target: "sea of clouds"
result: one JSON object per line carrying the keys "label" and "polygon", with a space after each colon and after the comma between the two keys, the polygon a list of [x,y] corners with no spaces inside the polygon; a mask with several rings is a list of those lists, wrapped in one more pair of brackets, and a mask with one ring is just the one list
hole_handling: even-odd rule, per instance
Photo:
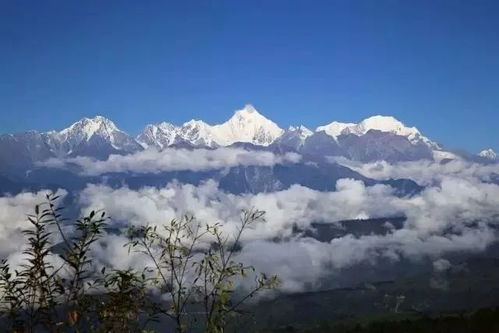
{"label": "sea of clouds", "polygon": [[[321,287],[320,283],[326,277],[358,264],[375,264],[379,260],[391,261],[429,259],[434,261],[437,270],[447,263],[443,256],[455,252],[481,252],[498,240],[496,228],[499,223],[499,185],[489,182],[493,174],[499,173],[498,166],[486,166],[470,162],[456,161],[443,164],[427,161],[390,164],[384,162],[361,164],[344,160],[338,161],[369,177],[377,179],[398,178],[410,178],[426,187],[421,193],[409,197],[397,197],[390,186],[382,185],[367,187],[360,181],[349,179],[338,180],[336,192],[320,192],[298,185],[273,193],[235,195],[221,191],[215,181],[208,181],[198,186],[173,182],[162,188],[146,187],[136,190],[125,187],[114,188],[104,185],[89,184],[82,192],[76,194],[76,203],[84,215],[91,210],[105,210],[111,218],[109,226],[116,230],[124,230],[128,226],[159,225],[185,214],[193,214],[200,223],[221,223],[227,235],[236,233],[241,210],[255,208],[266,211],[266,221],[257,224],[246,232],[242,239],[242,249],[237,258],[268,274],[278,274],[282,282],[281,291],[293,292]],[[223,149],[213,156],[209,150],[194,154],[187,150],[169,151],[164,162],[143,163],[153,158],[150,152],[141,152],[142,160],[135,161],[124,156],[97,163],[80,158],[72,159],[89,168],[86,172],[92,174],[119,170],[155,172],[165,167],[183,169],[219,167],[225,165],[256,163],[271,164],[280,163],[283,157],[265,153],[247,156],[244,150]],[[0,198],[0,254],[17,262],[21,260],[22,229],[27,227],[26,214],[32,211],[35,204],[43,200],[45,191]],[[309,229],[313,223],[331,224],[343,220],[392,217],[403,216],[407,218],[402,228],[396,229],[387,224],[388,232],[382,235],[373,234],[356,237],[350,234],[335,238],[328,242],[322,242],[295,231]],[[94,246],[95,266],[131,267],[140,268],[147,262],[137,254],[129,254],[125,246],[126,236],[119,233],[111,233]],[[300,158],[293,155],[286,158],[295,162]],[[169,164],[170,158],[178,160],[173,166]]]}

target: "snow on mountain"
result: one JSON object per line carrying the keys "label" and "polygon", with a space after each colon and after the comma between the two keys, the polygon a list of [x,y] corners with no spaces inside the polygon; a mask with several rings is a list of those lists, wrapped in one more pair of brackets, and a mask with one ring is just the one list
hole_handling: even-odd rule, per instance
{"label": "snow on mountain", "polygon": [[358,136],[364,135],[371,130],[376,130],[406,137],[410,142],[414,144],[422,142],[433,148],[438,148],[438,145],[422,135],[416,127],[408,127],[394,117],[388,116],[377,115],[365,119],[358,124],[350,123],[333,122],[327,125],[319,126],[315,131],[324,131],[329,135],[337,139],[338,136],[344,134],[354,134]]}
{"label": "snow on mountain", "polygon": [[376,115],[365,119],[354,127],[349,129],[353,133],[359,135],[365,134],[370,130],[378,130],[384,132],[389,132],[393,133],[397,135],[408,136],[417,134],[420,132],[414,127],[408,128],[404,124],[393,117],[387,116]]}
{"label": "snow on mountain", "polygon": [[144,148],[153,147],[160,150],[174,143],[177,133],[177,129],[172,123],[163,122],[158,124],[152,125],[154,124],[147,125],[143,131],[136,139]]}
{"label": "snow on mountain", "polygon": [[489,148],[490,149],[486,149],[478,153],[477,155],[483,158],[494,161],[497,160],[497,153],[493,150]]}
{"label": "snow on mountain", "polygon": [[71,126],[59,132],[58,135],[60,138],[66,141],[70,140],[78,143],[84,140],[88,141],[94,134],[101,135],[110,139],[110,140],[114,140],[114,132],[121,132],[116,126],[113,122],[106,118],[101,116],[97,116],[93,118],[84,118],[71,125]]}
{"label": "snow on mountain", "polygon": [[99,150],[99,156],[106,157],[104,156],[113,153],[124,153],[133,152],[141,149],[140,145],[131,137],[126,132],[122,131],[110,120],[101,116],[96,116],[93,118],[83,118],[60,132],[52,131],[45,134],[49,137],[48,142],[53,152],[57,155],[93,155],[92,149]]}
{"label": "snow on mountain", "polygon": [[277,139],[284,131],[273,122],[263,116],[251,105],[246,105],[243,109],[237,110],[229,120],[219,125],[211,125],[199,120],[192,120],[178,127],[168,124],[165,128],[161,128],[161,124],[155,125],[148,125],[142,133],[136,139],[145,147],[153,146],[161,149],[172,144],[183,143],[187,143],[196,146],[207,146],[211,147],[222,146],[227,146],[237,142],[248,143],[264,146],[267,146]]}
{"label": "snow on mountain", "polygon": [[146,126],[142,133],[137,136],[136,140],[145,148],[153,147],[159,150],[175,144],[182,144],[186,143],[193,146],[201,146],[214,147],[218,145],[214,139],[211,126],[204,122],[199,120],[192,120],[185,123],[181,126],[176,126],[170,123],[164,122],[157,124],[151,124]]}
{"label": "snow on mountain", "polygon": [[299,126],[290,126],[288,129],[289,132],[296,133],[297,136],[301,138],[300,139],[304,140],[308,137],[314,134],[313,133],[310,129],[302,125]]}
{"label": "snow on mountain", "polygon": [[181,127],[177,129],[177,137],[174,143],[186,142],[192,145],[197,146],[204,146],[213,147],[217,146],[218,142],[214,137],[213,127],[206,123],[200,120],[191,120],[191,121],[184,123]]}
{"label": "snow on mountain", "polygon": [[213,126],[212,130],[215,140],[219,145],[226,146],[238,142],[242,142],[251,143],[257,145],[268,146],[284,132],[280,127],[270,120],[261,115],[252,105],[247,105],[242,109],[235,112],[235,113],[229,120],[222,124]]}
{"label": "snow on mountain", "polygon": [[354,127],[357,125],[354,123],[345,123],[334,121],[332,123],[322,126],[320,126],[316,128],[316,132],[324,131],[327,134],[331,136],[336,139],[337,139],[338,136],[342,134],[345,129]]}
{"label": "snow on mountain", "polygon": [[[393,117],[379,115],[367,118],[359,123],[344,123],[335,121],[329,124],[317,127],[314,133],[304,126],[292,127],[285,131],[276,124],[262,115],[251,105],[246,105],[243,109],[235,111],[234,115],[226,122],[216,125],[211,125],[199,120],[192,120],[178,127],[165,123],[154,125],[148,125],[143,132],[136,138],[144,148],[152,146],[161,149],[168,146],[186,144],[192,146],[205,146],[209,147],[228,146],[237,143],[246,143],[266,147],[273,143],[277,148],[287,150],[299,150],[304,147],[307,139],[323,131],[327,137],[317,136],[306,145],[308,149],[319,142],[323,145],[331,146],[329,150],[341,152],[338,139],[341,135],[352,134],[356,136],[364,136],[371,130],[387,133],[406,138],[409,144],[417,146],[423,143],[428,147],[434,150],[442,150],[438,145],[422,135],[416,127],[408,127]],[[331,136],[337,144],[326,143]],[[403,145],[398,140],[398,150]],[[395,142],[396,137],[390,142]],[[318,147],[312,150],[317,151]]]}
{"label": "snow on mountain", "polygon": [[300,126],[291,126],[279,137],[273,142],[273,145],[279,148],[287,150],[298,151],[304,144],[307,138],[315,134],[311,130],[302,125]]}
{"label": "snow on mountain", "polygon": [[97,116],[93,118],[85,118],[60,131],[51,131],[42,133],[35,131],[29,131],[21,133],[0,135],[0,167],[5,169],[12,168],[20,170],[35,163],[56,157],[79,156],[89,156],[100,159],[105,159],[112,154],[126,154],[138,151],[143,148],[136,141],[123,131],[119,130],[113,122],[101,116]]}
{"label": "snow on mountain", "polygon": [[[232,117],[222,124],[212,125],[200,120],[192,120],[178,126],[165,122],[146,126],[142,133],[134,139],[120,129],[111,121],[101,116],[90,118],[84,118],[59,132],[53,131],[44,133],[30,132],[1,136],[0,147],[4,152],[22,151],[25,156],[24,161],[36,161],[51,157],[78,156],[90,156],[101,159],[106,158],[111,154],[125,154],[151,147],[160,150],[170,146],[183,147],[210,147],[229,146],[237,143],[260,149],[265,149],[269,146],[277,151],[293,151],[303,153],[309,156],[320,155],[343,156],[362,161],[369,161],[375,159],[404,160],[413,160],[419,158],[439,160],[453,158],[457,155],[446,152],[436,144],[425,137],[414,127],[408,127],[394,117],[377,115],[365,119],[358,124],[335,122],[318,127],[314,132],[303,126],[291,127],[285,131],[272,121],[263,116],[252,105],[248,105],[235,112]],[[488,150],[478,154],[482,157],[497,159],[496,153]],[[12,155],[5,153],[5,159]]]}

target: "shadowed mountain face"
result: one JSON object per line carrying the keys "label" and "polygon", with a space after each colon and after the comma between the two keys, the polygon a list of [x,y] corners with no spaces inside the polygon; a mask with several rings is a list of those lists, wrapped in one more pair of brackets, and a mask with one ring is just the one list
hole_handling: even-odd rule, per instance
{"label": "shadowed mountain face", "polygon": [[341,147],[336,140],[324,132],[317,132],[306,139],[303,145],[299,150],[301,153],[314,156],[341,156],[343,151]]}
{"label": "shadowed mountain face", "polygon": [[287,165],[277,165],[273,167],[241,167],[231,168],[229,172],[220,180],[220,187],[229,192],[238,194],[243,193],[250,193],[269,192],[281,190],[289,188],[292,184],[298,184],[315,190],[324,191],[334,191],[336,187],[336,180],[343,178],[351,178],[365,181],[367,183],[374,184],[375,182],[345,167],[335,164],[325,164],[321,166],[310,164],[289,164]]}
{"label": "shadowed mountain face", "polygon": [[0,168],[3,170],[12,170],[18,168],[26,168],[33,165],[35,162],[45,160],[54,156],[49,144],[49,137],[45,134],[39,133],[35,131],[29,131],[31,132],[20,133],[12,135],[8,134],[0,136]]}
{"label": "shadowed mountain face", "polygon": [[352,160],[363,162],[368,162],[382,160],[389,162],[409,161],[424,160],[424,159],[431,160],[433,156],[431,148],[421,142],[415,143],[411,143],[406,137],[376,130],[370,130],[365,135],[359,136],[353,134],[349,134],[338,136],[339,144],[342,148],[342,155]]}

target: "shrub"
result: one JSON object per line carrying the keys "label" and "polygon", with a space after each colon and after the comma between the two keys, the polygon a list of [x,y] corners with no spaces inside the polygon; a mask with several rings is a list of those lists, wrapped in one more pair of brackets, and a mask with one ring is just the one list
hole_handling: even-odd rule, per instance
{"label": "shrub", "polygon": [[[62,207],[57,206],[58,197],[48,193],[45,203],[36,206],[33,214],[28,216],[31,227],[23,232],[26,237],[25,259],[19,269],[13,270],[5,259],[0,262],[1,314],[9,332],[35,332],[39,331],[62,332],[71,331],[120,332],[146,332],[151,322],[167,319],[172,320],[178,332],[183,332],[192,326],[193,317],[207,333],[222,332],[231,317],[237,314],[241,305],[262,290],[274,288],[279,284],[276,276],[256,275],[253,268],[233,259],[241,247],[240,241],[242,233],[254,224],[264,221],[264,212],[256,210],[243,211],[237,233],[231,237],[224,234],[220,224],[202,225],[193,217],[186,216],[171,221],[162,226],[129,227],[127,249],[145,254],[153,262],[153,267],[145,267],[140,271],[132,269],[120,270],[112,268],[97,270],[93,263],[92,245],[104,236],[108,219],[104,212],[91,211],[89,215],[75,221],[75,232],[69,239],[63,230],[63,225],[68,222],[61,215]],[[235,293],[237,280],[250,276],[256,276],[254,287],[236,300]],[[57,236],[61,239],[60,244],[54,244]],[[169,297],[158,297],[165,294]]]}

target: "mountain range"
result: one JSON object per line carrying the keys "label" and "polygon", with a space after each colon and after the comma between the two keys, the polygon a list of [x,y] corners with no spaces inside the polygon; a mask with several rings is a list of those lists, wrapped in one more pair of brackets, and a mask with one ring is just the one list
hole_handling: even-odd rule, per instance
{"label": "mountain range", "polygon": [[[46,132],[30,131],[22,133],[0,135],[0,192],[16,192],[28,188],[61,187],[80,190],[87,182],[101,182],[101,177],[83,177],[72,170],[57,170],[40,166],[40,162],[53,158],[57,159],[89,157],[99,160],[106,160],[112,155],[127,155],[146,150],[163,150],[169,148],[202,149],[215,149],[219,147],[236,147],[251,151],[268,151],[278,154],[293,152],[302,155],[301,162],[270,167],[254,166],[243,166],[233,167],[228,170],[167,172],[155,175],[133,175],[118,173],[105,176],[108,182],[139,187],[145,185],[158,185],[174,179],[184,182],[196,183],[208,179],[216,179],[222,188],[235,193],[250,192],[254,193],[284,189],[296,183],[319,190],[334,190],[336,179],[347,177],[362,180],[370,185],[376,183],[348,168],[332,163],[327,157],[341,157],[364,163],[382,160],[393,162],[424,160],[436,160],[442,162],[452,159],[465,159],[483,163],[497,163],[498,157],[493,150],[487,149],[475,155],[461,152],[446,151],[442,146],[426,137],[416,127],[408,127],[393,117],[377,115],[363,120],[359,123],[343,123],[335,121],[312,130],[300,125],[283,129],[262,115],[252,105],[246,105],[243,109],[237,110],[229,120],[221,124],[211,125],[199,120],[192,120],[178,126],[165,122],[147,125],[139,135],[134,137],[119,129],[112,121],[101,116],[81,119],[63,130]],[[399,180],[389,180],[391,186],[405,194],[419,189],[418,185]]]}
{"label": "mountain range", "polygon": [[[118,128],[112,121],[101,116],[81,119],[70,126],[60,131],[38,132],[34,130],[22,133],[0,135],[0,163],[3,167],[27,165],[53,157],[65,157],[88,156],[103,160],[112,154],[128,154],[147,149],[164,149],[168,147],[211,148],[243,145],[247,147],[277,151],[294,151],[307,155],[319,154],[324,155],[341,156],[364,162],[383,160],[392,162],[408,160],[433,159],[439,156],[453,156],[438,144],[424,136],[414,127],[408,127],[393,117],[376,115],[357,123],[343,123],[334,121],[329,124],[311,130],[303,126],[291,127],[285,130],[259,113],[252,105],[246,105],[243,109],[236,111],[228,121],[217,125],[210,125],[200,120],[192,120],[178,126],[165,122],[147,125],[137,137],[133,137]],[[487,149],[474,156],[486,160],[497,160],[497,155],[493,150]]]}

